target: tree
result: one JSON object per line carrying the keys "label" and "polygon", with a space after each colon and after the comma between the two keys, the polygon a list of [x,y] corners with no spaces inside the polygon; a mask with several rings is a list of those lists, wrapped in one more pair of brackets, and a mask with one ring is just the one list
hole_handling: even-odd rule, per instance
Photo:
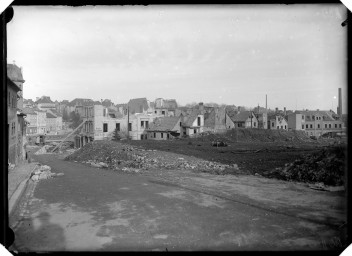
{"label": "tree", "polygon": [[112,140],[117,141],[118,141],[122,138],[121,137],[118,130],[116,128],[113,133],[113,137]]}
{"label": "tree", "polygon": [[72,122],[69,127],[73,129],[77,128],[83,121],[80,117],[79,113],[75,113],[73,110],[70,114],[70,121]]}

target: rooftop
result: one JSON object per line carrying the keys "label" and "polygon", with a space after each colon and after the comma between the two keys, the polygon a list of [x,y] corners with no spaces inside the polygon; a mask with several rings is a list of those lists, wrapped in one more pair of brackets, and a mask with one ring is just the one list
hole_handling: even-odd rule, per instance
{"label": "rooftop", "polygon": [[159,117],[161,118],[156,118],[154,122],[150,124],[149,129],[147,130],[154,131],[172,131],[172,130],[180,119],[180,117]]}

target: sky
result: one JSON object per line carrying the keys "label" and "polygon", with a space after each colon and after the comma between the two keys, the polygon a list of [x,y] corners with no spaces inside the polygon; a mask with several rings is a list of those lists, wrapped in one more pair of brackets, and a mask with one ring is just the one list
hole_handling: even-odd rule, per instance
{"label": "sky", "polygon": [[267,94],[268,108],[307,109],[336,110],[338,103],[338,88],[342,88],[343,99],[343,113],[347,113],[347,28],[340,25],[347,17],[347,8],[340,4],[282,5],[263,5],[194,5],[116,6],[90,6],[78,7],[56,6],[14,6],[14,17],[8,25],[8,63],[14,63],[23,69],[24,83],[24,98],[34,100],[42,95],[50,96],[52,100],[71,100],[75,98],[110,99],[115,103],[126,103],[129,99],[145,97],[152,102],[157,98],[174,99],[181,105],[193,102],[214,103],[253,107],[260,105],[264,107]]}

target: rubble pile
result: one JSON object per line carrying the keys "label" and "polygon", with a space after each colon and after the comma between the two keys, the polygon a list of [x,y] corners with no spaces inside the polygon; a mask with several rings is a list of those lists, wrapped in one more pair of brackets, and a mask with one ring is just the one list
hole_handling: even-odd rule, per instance
{"label": "rubble pile", "polygon": [[279,167],[272,171],[265,173],[264,172],[265,176],[272,176],[286,180],[290,180],[303,182],[316,183],[322,183],[326,185],[339,186],[345,184],[345,174],[346,146],[341,146],[328,147],[324,148],[318,152],[313,154],[309,154],[302,157],[298,159],[291,163],[286,164],[285,167]]}
{"label": "rubble pile", "polygon": [[46,165],[41,165],[40,167],[39,165],[31,175],[31,180],[36,181],[42,180],[45,179],[49,179],[55,177],[62,176],[65,174],[61,173],[52,173],[51,171],[51,167]]}
{"label": "rubble pile", "polygon": [[52,146],[48,145],[44,145],[42,148],[35,152],[35,155],[44,154],[50,154],[51,152],[50,153],[50,148],[52,148]]}
{"label": "rubble pile", "polygon": [[135,173],[141,172],[145,170],[162,169],[184,169],[210,173],[215,174],[223,174],[238,173],[239,167],[235,164],[231,165],[218,163],[219,162],[208,161],[196,158],[173,153],[147,149],[140,147],[123,144],[119,142],[109,141],[95,141],[88,144],[79,150],[70,155],[65,158],[67,160],[71,160],[91,165],[91,166],[99,168],[107,168],[126,172]]}

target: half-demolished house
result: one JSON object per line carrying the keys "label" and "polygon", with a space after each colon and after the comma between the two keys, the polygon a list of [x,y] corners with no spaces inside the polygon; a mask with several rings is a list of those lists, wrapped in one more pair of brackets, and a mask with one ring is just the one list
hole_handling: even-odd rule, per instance
{"label": "half-demolished house", "polygon": [[147,130],[147,135],[148,133],[147,139],[156,140],[165,140],[178,137],[181,135],[181,129],[182,121],[181,123],[182,116],[178,116],[178,117],[173,116],[171,117],[161,117],[157,118],[152,122]]}
{"label": "half-demolished house", "polygon": [[258,128],[258,121],[256,115],[252,112],[254,111],[241,111],[239,112],[228,112],[228,115],[231,119],[234,124],[234,128]]}

